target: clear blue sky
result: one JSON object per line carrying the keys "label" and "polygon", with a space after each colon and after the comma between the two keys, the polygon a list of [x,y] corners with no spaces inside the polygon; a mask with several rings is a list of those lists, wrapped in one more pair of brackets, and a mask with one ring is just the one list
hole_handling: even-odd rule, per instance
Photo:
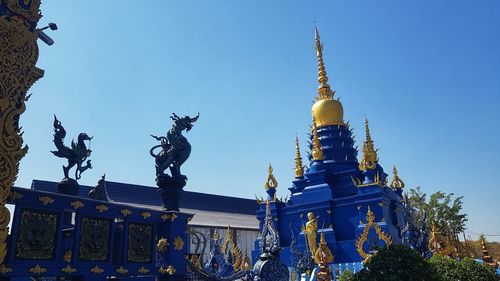
{"label": "clear blue sky", "polygon": [[408,187],[421,186],[428,194],[440,190],[464,196],[465,211],[469,214],[468,233],[500,234],[499,203],[500,126],[498,122],[500,101],[500,1],[207,1],[43,1],[41,24],[56,22],[60,30],[48,33],[57,41],[51,48],[41,43],[38,66],[45,70],[45,77],[36,83],[21,122],[29,152],[22,162],[17,185],[28,187],[33,178],[57,181],[61,179],[64,160],[51,156],[54,112],[67,128],[69,140],[83,131],[95,136],[92,144],[94,169],[84,173],[80,183],[94,186],[101,174],[106,173],[108,180],[154,186],[154,163],[148,151],[155,142],[148,134],[164,134],[171,126],[169,114],[201,114],[199,121],[187,136],[193,147],[191,156],[182,171],[189,176],[187,190],[252,198],[255,194],[263,195],[268,162],[272,162],[279,185],[279,195],[285,196],[293,176],[294,139],[297,132],[302,141],[302,154],[306,155],[305,136],[311,121],[310,110],[317,86],[317,70],[313,40],[314,20],[318,25],[325,48],[325,60],[331,83],[344,105],[345,117],[355,130],[357,145],[365,138],[362,124],[365,112],[371,121],[371,132],[379,151],[380,162],[389,174],[393,163],[397,165]]}

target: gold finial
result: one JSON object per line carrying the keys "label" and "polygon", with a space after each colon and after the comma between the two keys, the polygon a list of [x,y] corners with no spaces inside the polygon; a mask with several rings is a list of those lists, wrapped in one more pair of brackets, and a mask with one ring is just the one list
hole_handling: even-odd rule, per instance
{"label": "gold finial", "polygon": [[375,169],[377,166],[378,160],[377,151],[374,147],[374,144],[370,134],[369,128],[368,121],[367,117],[365,117],[365,124],[366,140],[364,141],[362,149],[363,155],[362,159],[359,164],[359,169],[362,171]]}
{"label": "gold finial", "polygon": [[274,189],[278,186],[278,182],[277,181],[273,175],[273,169],[271,164],[269,164],[268,171],[268,176],[266,182],[265,181],[265,186],[266,190],[273,189]]}
{"label": "gold finial", "polygon": [[313,144],[312,152],[313,160],[323,160],[324,158],[323,152],[321,146],[318,135],[316,123],[313,117],[313,126],[312,130],[313,136],[312,146]]}
{"label": "gold finial", "polygon": [[323,44],[321,43],[319,33],[317,27],[315,27],[315,45],[318,64],[318,80],[319,84],[318,91],[318,100],[325,99],[332,99],[334,94],[329,85],[327,84],[328,80],[326,69],[324,64],[322,50],[323,52]]}
{"label": "gold finial", "polygon": [[398,175],[398,171],[395,165],[393,165],[393,179],[390,184],[390,187],[393,189],[403,189],[405,186],[404,182],[400,179]]}
{"label": "gold finial", "polygon": [[304,175],[304,170],[300,153],[299,140],[297,136],[296,135],[295,154],[295,167],[294,172],[295,170],[295,178],[302,178]]}

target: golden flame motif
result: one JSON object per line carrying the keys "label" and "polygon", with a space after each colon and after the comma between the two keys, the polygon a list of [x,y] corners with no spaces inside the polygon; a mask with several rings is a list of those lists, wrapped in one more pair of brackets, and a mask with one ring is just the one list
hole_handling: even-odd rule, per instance
{"label": "golden flame motif", "polygon": [[132,212],[130,209],[121,209],[120,211],[123,216],[127,216],[133,213]]}
{"label": "golden flame motif", "polygon": [[268,169],[268,175],[267,179],[265,183],[265,186],[266,190],[273,189],[277,188],[278,184],[278,183],[273,174],[273,169],[271,164],[269,164]]}
{"label": "golden flame motif", "polygon": [[97,205],[96,208],[97,211],[98,209],[99,213],[102,213],[108,210],[109,208],[108,206],[104,205]]}
{"label": "golden flame motif", "polygon": [[400,179],[398,175],[398,171],[395,165],[393,165],[393,179],[390,184],[390,186],[391,188],[396,190],[397,189],[403,189],[405,186],[404,182]]}
{"label": "golden flame motif", "polygon": [[181,251],[183,249],[184,245],[185,244],[183,239],[181,238],[183,237],[178,236],[174,239],[173,243],[174,249],[178,251]]}
{"label": "golden flame motif", "polygon": [[138,273],[142,274],[146,274],[149,273],[149,269],[147,269],[142,266],[140,266],[142,267],[138,269]]}
{"label": "golden flame motif", "polygon": [[77,269],[73,268],[68,264],[67,266],[61,269],[61,272],[70,274],[73,273],[77,272]]}
{"label": "golden flame motif", "polygon": [[313,145],[312,152],[313,160],[322,160],[325,158],[324,157],[317,131],[317,127],[316,124],[315,119],[313,119],[313,123],[312,132],[313,136],[312,145]]}
{"label": "golden flame motif", "polygon": [[41,266],[37,264],[36,266],[29,269],[29,272],[35,274],[39,274],[46,273],[47,271],[47,269],[42,267]]}
{"label": "golden flame motif", "polygon": [[44,206],[51,204],[56,200],[48,196],[41,196],[40,195],[39,200]]}
{"label": "golden flame motif", "polygon": [[83,207],[85,204],[80,201],[73,201],[70,203],[72,207],[76,210],[79,208]]}
{"label": "golden flame motif", "polygon": [[151,217],[151,213],[149,212],[142,212],[141,215],[144,219],[149,219],[147,218]]}
{"label": "golden flame motif", "polygon": [[100,274],[104,272],[104,270],[100,268],[100,267],[96,265],[97,266],[95,266],[90,270],[92,274],[93,273],[96,274]]}
{"label": "golden flame motif", "polygon": [[121,266],[115,271],[118,273],[124,275],[122,274],[127,274],[128,272],[129,271]]}

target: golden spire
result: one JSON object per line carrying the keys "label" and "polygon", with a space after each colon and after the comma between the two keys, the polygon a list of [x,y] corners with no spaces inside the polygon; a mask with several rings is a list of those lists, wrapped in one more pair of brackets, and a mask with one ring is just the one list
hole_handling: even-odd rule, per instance
{"label": "golden spire", "polygon": [[332,99],[334,94],[329,85],[327,84],[328,80],[326,69],[324,64],[322,50],[323,52],[323,44],[321,43],[319,33],[317,27],[315,29],[315,46],[318,64],[318,80],[319,84],[318,91],[318,99]]}
{"label": "golden spire", "polygon": [[398,175],[398,171],[395,165],[393,165],[393,179],[390,184],[390,187],[393,189],[403,189],[405,186],[404,182],[400,179]]}
{"label": "golden spire", "polygon": [[268,171],[268,176],[266,182],[265,181],[265,186],[266,190],[273,189],[274,189],[278,186],[278,182],[277,181],[273,175],[273,169],[271,164],[269,164]]}
{"label": "golden spire", "polygon": [[368,170],[372,170],[376,168],[378,160],[377,151],[374,147],[374,144],[370,134],[368,122],[368,120],[365,116],[365,125],[366,139],[363,144],[362,150],[363,154],[362,159],[359,164],[359,169],[362,171]]}
{"label": "golden spire", "polygon": [[496,264],[490,255],[487,249],[486,241],[484,235],[480,235],[480,240],[482,248],[482,259],[485,264],[493,266]]}
{"label": "golden spire", "polygon": [[312,146],[313,144],[312,152],[313,160],[323,160],[324,158],[323,152],[321,146],[318,135],[316,123],[313,117],[313,126],[312,130],[313,136]]}
{"label": "golden spire", "polygon": [[294,172],[295,170],[295,178],[302,178],[304,175],[304,170],[300,153],[299,140],[297,136],[296,135],[295,154],[295,167]]}

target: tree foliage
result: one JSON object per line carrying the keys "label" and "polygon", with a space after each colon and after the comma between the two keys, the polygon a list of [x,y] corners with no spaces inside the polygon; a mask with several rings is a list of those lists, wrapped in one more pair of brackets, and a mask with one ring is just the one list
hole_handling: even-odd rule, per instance
{"label": "tree foliage", "polygon": [[481,264],[471,259],[467,258],[460,261],[455,260],[448,257],[438,255],[434,255],[429,261],[431,265],[437,272],[441,281],[500,281],[500,277],[495,272],[494,268],[492,267]]}
{"label": "tree foliage", "polygon": [[443,235],[448,236],[448,235],[455,239],[457,235],[465,230],[465,224],[467,220],[467,215],[462,213],[463,203],[463,195],[455,198],[453,193],[446,193],[439,191],[431,195],[427,201],[427,194],[421,191],[420,186],[415,189],[410,189],[409,194],[409,200],[415,210],[415,221],[419,227],[424,224],[429,230],[434,222]]}
{"label": "tree foliage", "polygon": [[356,281],[395,281],[399,280],[410,281],[439,281],[435,269],[421,257],[419,253],[411,249],[401,245],[390,245],[379,250],[377,254],[369,260],[361,271],[355,274],[354,279]]}

